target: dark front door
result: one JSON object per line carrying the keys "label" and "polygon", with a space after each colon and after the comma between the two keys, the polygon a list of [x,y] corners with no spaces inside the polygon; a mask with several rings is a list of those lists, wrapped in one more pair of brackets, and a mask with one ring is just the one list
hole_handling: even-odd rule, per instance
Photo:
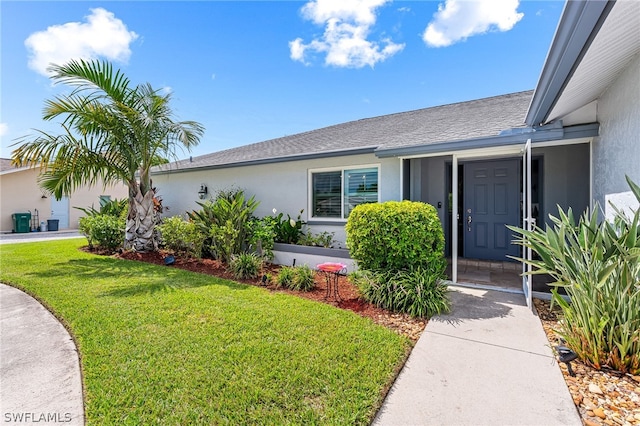
{"label": "dark front door", "polygon": [[464,257],[491,260],[507,260],[506,255],[519,256],[518,246],[511,244],[512,232],[507,229],[506,225],[520,226],[520,186],[519,159],[485,161],[464,163],[464,200],[462,220],[464,240]]}

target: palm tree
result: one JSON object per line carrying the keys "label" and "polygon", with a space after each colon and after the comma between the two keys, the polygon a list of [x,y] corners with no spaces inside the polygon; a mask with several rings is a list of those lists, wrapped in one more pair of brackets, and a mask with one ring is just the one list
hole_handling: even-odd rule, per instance
{"label": "palm tree", "polygon": [[150,174],[151,167],[157,163],[159,158],[177,158],[176,152],[178,148],[189,150],[198,143],[205,130],[199,123],[191,121],[175,122],[169,105],[170,94],[162,94],[147,84],[132,87],[129,80],[118,70],[114,71],[110,62],[74,60],[64,65],[52,65],[49,69],[52,73],[52,81],[73,87],[72,92],[46,101],[42,118],[46,120],[62,117],[63,133],[58,136],[37,130],[37,137],[27,136],[15,143],[20,146],[12,152],[14,164],[20,166],[43,167],[39,184],[58,198],[69,195],[80,186],[98,184],[101,180],[105,185],[121,182],[128,186],[129,201],[124,248],[140,251],[157,250],[157,238],[154,231],[158,217],[154,207],[154,194]]}

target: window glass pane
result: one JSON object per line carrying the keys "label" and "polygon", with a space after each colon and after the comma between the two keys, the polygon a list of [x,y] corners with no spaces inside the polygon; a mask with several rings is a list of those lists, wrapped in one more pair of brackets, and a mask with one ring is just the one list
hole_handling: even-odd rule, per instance
{"label": "window glass pane", "polygon": [[333,172],[312,173],[312,203],[312,217],[328,217],[341,218],[341,195],[342,189],[341,180],[341,171],[331,171]]}
{"label": "window glass pane", "polygon": [[366,168],[368,169],[345,170],[344,175],[345,184],[344,187],[344,218],[346,218],[356,205],[367,203],[373,203],[378,201],[378,168]]}

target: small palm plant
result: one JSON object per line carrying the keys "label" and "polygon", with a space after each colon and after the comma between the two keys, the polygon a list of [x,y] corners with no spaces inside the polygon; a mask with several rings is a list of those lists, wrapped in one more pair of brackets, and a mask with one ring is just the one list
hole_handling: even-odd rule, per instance
{"label": "small palm plant", "polygon": [[40,185],[58,199],[85,185],[124,183],[129,191],[124,248],[140,251],[151,251],[157,249],[158,239],[155,229],[158,221],[150,175],[151,168],[159,163],[158,159],[176,158],[177,148],[190,149],[198,143],[205,130],[199,123],[191,121],[175,121],[169,105],[170,95],[161,93],[147,84],[133,86],[120,70],[114,71],[110,62],[73,60],[64,65],[52,65],[49,69],[52,73],[52,81],[73,87],[71,93],[46,101],[43,117],[47,121],[62,117],[63,134],[55,135],[40,131],[35,138],[27,136],[17,142],[18,147],[12,153],[14,165],[21,166],[42,167]]}
{"label": "small palm plant", "polygon": [[[614,206],[615,216],[612,222],[598,220],[598,207],[591,212],[585,212],[576,224],[571,208],[566,212],[559,208],[559,217],[550,216],[553,225],[544,230],[540,228],[530,231],[514,227],[508,227],[521,236],[514,243],[533,249],[539,256],[539,260],[518,259],[534,266],[533,274],[548,274],[555,279],[554,286],[563,287],[570,298],[569,303],[559,295],[556,288],[552,292],[553,301],[562,308],[564,316],[558,332],[566,341],[568,346],[586,363],[599,369],[605,366],[635,375],[640,374],[640,210],[636,210],[631,218]],[[636,198],[640,203],[640,187],[627,177],[627,181]]]}

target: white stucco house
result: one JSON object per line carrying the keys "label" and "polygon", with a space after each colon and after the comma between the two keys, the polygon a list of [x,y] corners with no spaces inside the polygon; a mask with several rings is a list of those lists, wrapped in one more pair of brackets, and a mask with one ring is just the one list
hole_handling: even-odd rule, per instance
{"label": "white stucco house", "polygon": [[303,209],[303,218],[315,232],[334,231],[338,240],[345,241],[344,224],[351,208],[361,202],[409,199],[427,202],[436,206],[445,229],[448,255],[453,259],[453,281],[457,280],[455,262],[460,257],[497,260],[518,252],[505,225],[541,223],[548,214],[557,212],[556,204],[580,212],[597,200],[602,206],[610,195],[628,191],[625,174],[640,183],[640,1],[567,1],[537,85],[533,90],[354,121],[175,162],[155,169],[152,177],[172,215],[198,208],[198,192],[203,184],[209,192],[234,186],[241,188],[261,202],[257,216],[270,215],[273,209],[296,216]]}

